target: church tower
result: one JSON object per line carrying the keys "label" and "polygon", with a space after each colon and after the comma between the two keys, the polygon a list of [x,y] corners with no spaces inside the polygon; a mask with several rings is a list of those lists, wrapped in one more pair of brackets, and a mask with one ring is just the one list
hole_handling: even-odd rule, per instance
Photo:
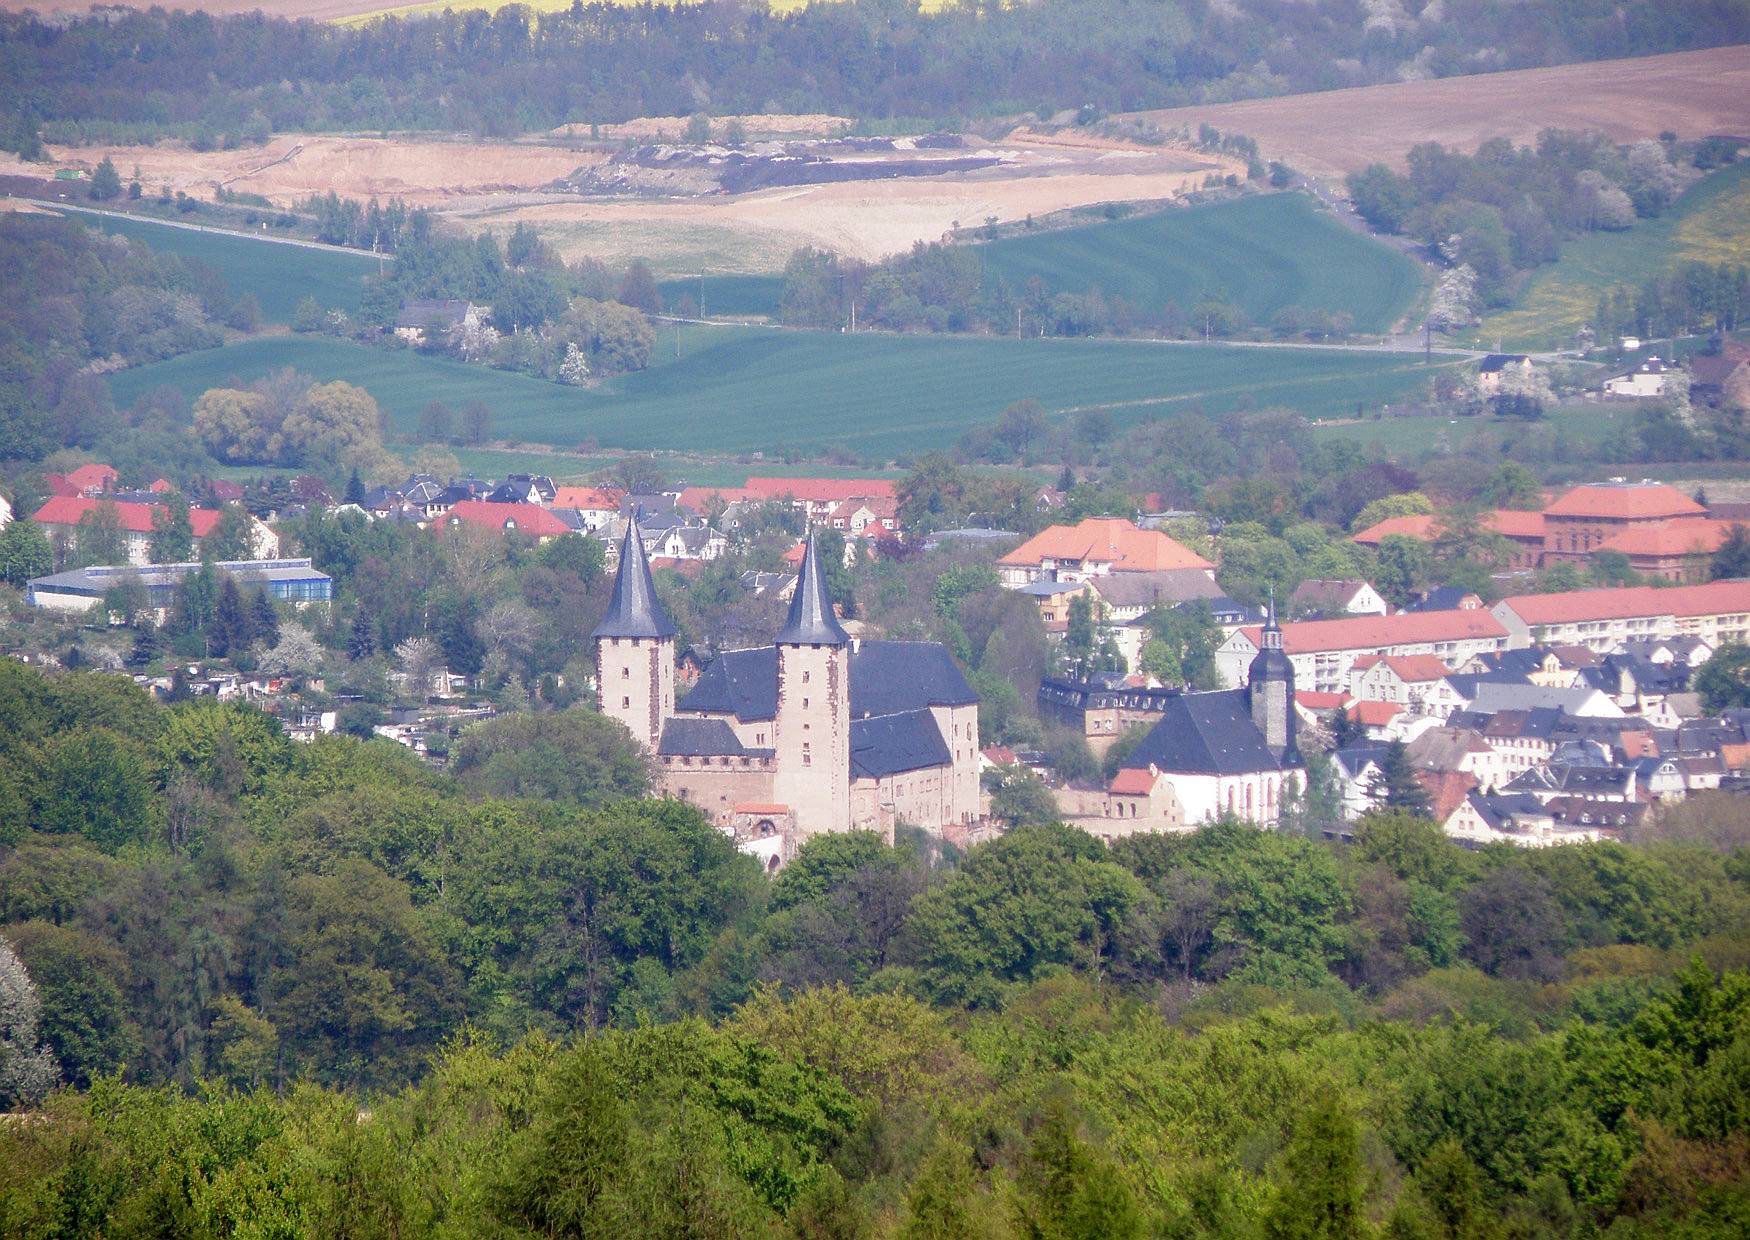
{"label": "church tower", "polygon": [[1284,649],[1282,632],[1277,622],[1272,595],[1260,642],[1260,650],[1250,665],[1246,691],[1251,716],[1268,746],[1283,767],[1298,766],[1301,760],[1295,741],[1294,716],[1294,673],[1292,664]]}
{"label": "church tower", "polygon": [[775,763],[774,799],[790,807],[803,835],[850,830],[850,640],[836,619],[815,539],[810,535],[786,622],[775,640],[778,664],[777,704],[774,731]]}
{"label": "church tower", "polygon": [[623,724],[652,751],[657,748],[665,721],[674,714],[675,627],[657,597],[634,512],[629,516],[609,608],[592,633],[596,643],[596,668],[600,711]]}

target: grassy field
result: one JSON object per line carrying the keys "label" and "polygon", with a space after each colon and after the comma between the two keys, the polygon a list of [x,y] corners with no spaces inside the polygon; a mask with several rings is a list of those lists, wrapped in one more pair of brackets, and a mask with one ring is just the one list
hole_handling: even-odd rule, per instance
{"label": "grassy field", "polygon": [[991,242],[980,247],[990,269],[1018,289],[1035,275],[1052,291],[1084,292],[1094,287],[1154,314],[1171,301],[1187,312],[1207,293],[1221,294],[1240,306],[1253,322],[1266,323],[1284,306],[1348,312],[1361,332],[1385,332],[1410,306],[1421,286],[1421,272],[1413,259],[1348,229],[1302,193],[1261,196]]}
{"label": "grassy field", "polygon": [[77,214],[74,218],[112,233],[143,241],[155,250],[205,262],[221,271],[235,295],[252,290],[258,299],[267,322],[289,323],[298,301],[309,294],[325,307],[355,311],[364,290],[363,280],[376,271],[376,261],[369,255],[275,243],[244,236],[184,229],[141,218]]}
{"label": "grassy field", "polygon": [[1488,316],[1476,331],[1476,340],[1487,347],[1534,348],[1568,345],[1574,332],[1593,319],[1600,294],[1620,285],[1631,289],[1685,261],[1750,263],[1750,163],[1738,163],[1714,173],[1693,185],[1666,213],[1620,233],[1591,232],[1564,245],[1561,260],[1536,272],[1516,307]]}
{"label": "grassy field", "polygon": [[[1348,312],[1362,332],[1384,332],[1410,307],[1421,287],[1421,271],[1414,261],[1387,246],[1350,231],[1302,194],[1276,194],[996,240],[978,247],[991,271],[1019,289],[1036,275],[1051,292],[1085,292],[1094,286],[1152,315],[1172,301],[1187,313],[1205,293],[1216,292],[1235,300],[1253,322],[1266,322],[1284,306]],[[698,302],[702,290],[708,315],[776,317],[783,284],[779,276],[727,275],[665,281],[660,288],[668,305],[684,294]]]}
{"label": "grassy field", "polygon": [[[1442,417],[1381,418],[1318,427],[1314,433],[1326,438],[1364,443],[1398,457],[1414,457],[1437,447],[1443,435],[1448,446],[1456,448],[1471,435],[1484,429],[1502,432],[1511,437],[1527,429],[1527,424],[1515,420],[1490,417],[1449,419]],[[1553,408],[1542,423],[1533,423],[1590,443],[1602,443],[1632,423],[1638,408],[1631,403],[1607,404],[1584,403]]]}
{"label": "grassy field", "polygon": [[[386,4],[380,8],[335,19],[335,24],[356,25],[389,15],[400,17],[437,15],[448,9],[480,9],[495,11],[509,3],[516,2],[537,13],[563,11],[571,8],[574,0],[470,0],[464,5],[458,5],[452,0],[425,0],[419,3],[396,5]],[[766,0],[765,7],[774,12],[786,12],[803,7],[810,0]],[[920,7],[926,11],[947,7],[948,0],[921,0]],[[610,0],[618,4],[634,4],[639,0]]]}
{"label": "grassy field", "polygon": [[835,334],[758,328],[689,327],[679,330],[681,357],[675,360],[675,328],[659,335],[656,366],[582,390],[403,350],[374,349],[330,339],[294,336],[259,338],[110,376],[118,403],[127,404],[154,387],[168,383],[191,395],[290,365],[320,380],[345,379],[375,394],[397,431],[411,431],[423,406],[438,398],[455,408],[477,398],[495,410],[494,438],[516,443],[709,453],[848,450],[872,461],[944,447],[967,428],[991,422],[1006,405],[1030,396],[1055,413],[1107,408],[1121,424],[1197,405],[1212,413],[1282,404],[1324,417],[1378,407],[1420,387],[1427,373],[1417,356],[1302,349],[1172,346],[1136,342]]}

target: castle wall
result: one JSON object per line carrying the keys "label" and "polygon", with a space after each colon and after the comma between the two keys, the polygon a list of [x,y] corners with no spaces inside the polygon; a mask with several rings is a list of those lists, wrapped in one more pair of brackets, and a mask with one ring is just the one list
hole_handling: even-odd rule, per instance
{"label": "castle wall", "polygon": [[716,827],[727,828],[733,824],[735,805],[750,803],[767,803],[782,799],[775,795],[775,765],[771,760],[740,757],[659,758],[664,790],[668,795],[687,802],[699,808]]}
{"label": "castle wall", "polygon": [[981,816],[981,792],[979,780],[978,705],[974,703],[960,706],[936,706],[931,708],[932,714],[951,755],[951,768],[945,775],[941,825],[971,822]]}

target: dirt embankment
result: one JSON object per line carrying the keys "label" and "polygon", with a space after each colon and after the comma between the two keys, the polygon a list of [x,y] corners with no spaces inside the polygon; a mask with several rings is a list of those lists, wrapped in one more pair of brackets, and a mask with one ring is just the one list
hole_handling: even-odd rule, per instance
{"label": "dirt embankment", "polygon": [[1379,162],[1401,166],[1410,147],[1435,140],[1467,151],[1496,136],[1526,143],[1547,128],[1602,130],[1618,141],[1632,141],[1670,131],[1689,138],[1717,134],[1750,135],[1750,44],[1694,52],[1405,83],[1132,114],[1169,130],[1206,124],[1254,138],[1267,158],[1281,158],[1319,177],[1339,175]]}

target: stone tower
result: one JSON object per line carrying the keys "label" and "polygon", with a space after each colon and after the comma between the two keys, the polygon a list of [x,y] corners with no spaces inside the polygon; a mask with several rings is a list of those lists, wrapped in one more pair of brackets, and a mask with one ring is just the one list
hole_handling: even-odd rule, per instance
{"label": "stone tower", "polygon": [[790,807],[803,835],[850,830],[850,640],[836,619],[815,539],[810,535],[788,616],[775,641],[778,660],[777,704],[774,731],[775,763],[774,799]]}
{"label": "stone tower", "polygon": [[634,512],[629,516],[609,608],[592,633],[596,643],[596,667],[600,711],[622,723],[653,752],[659,743],[664,723],[674,712],[675,627],[657,598]]}
{"label": "stone tower", "polygon": [[1272,596],[1260,641],[1260,649],[1250,666],[1246,690],[1251,716],[1272,753],[1283,767],[1300,765],[1300,758],[1295,740],[1294,715],[1294,673],[1292,664],[1283,647],[1283,634],[1277,622]]}

